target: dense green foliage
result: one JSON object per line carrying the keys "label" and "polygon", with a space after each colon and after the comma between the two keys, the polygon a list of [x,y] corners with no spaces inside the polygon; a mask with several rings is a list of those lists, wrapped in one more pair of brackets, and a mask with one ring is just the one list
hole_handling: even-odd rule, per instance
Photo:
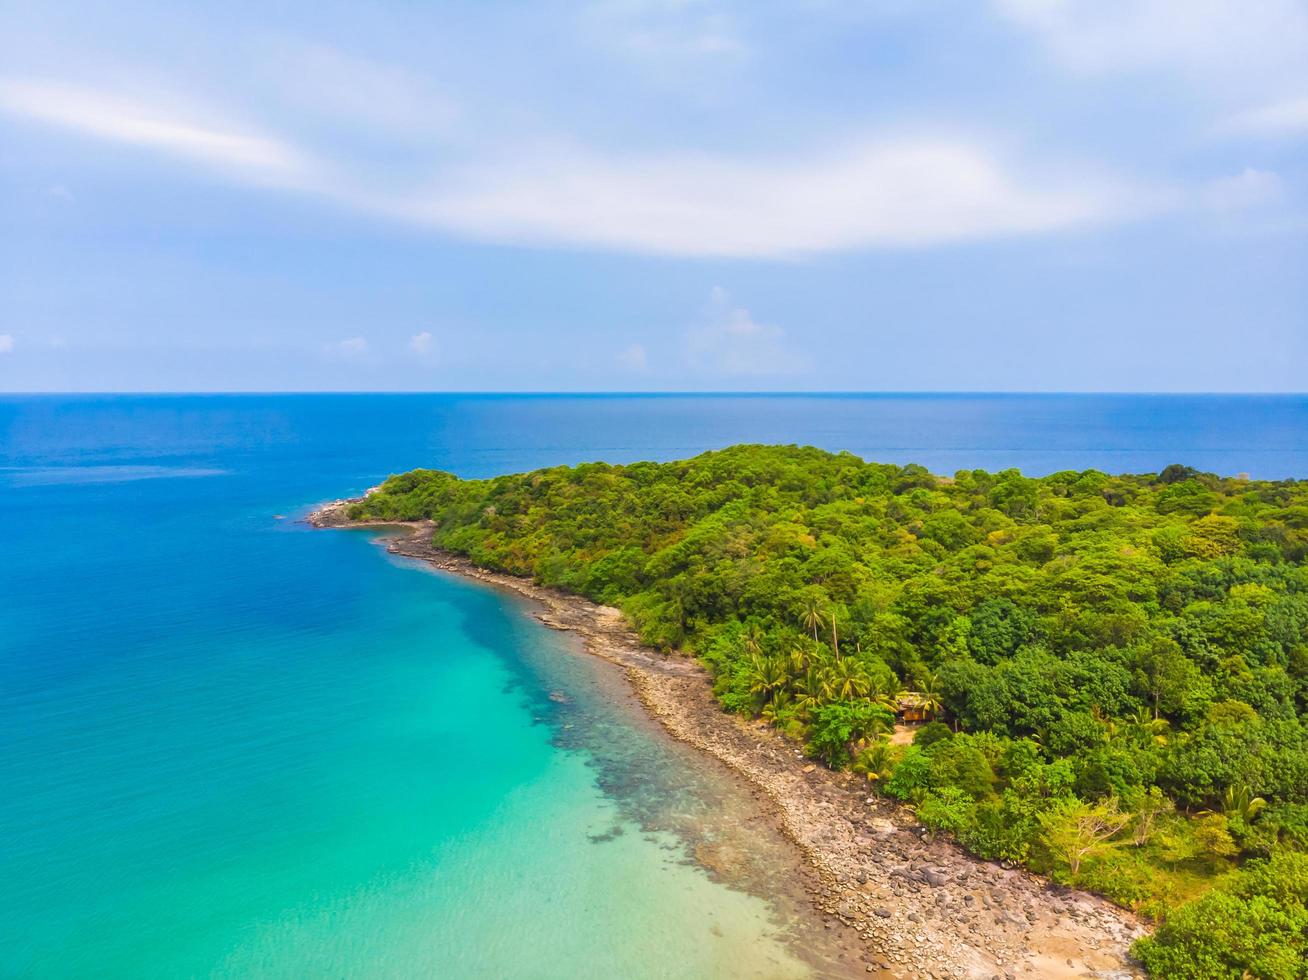
{"label": "dense green foliage", "polygon": [[1189,978],[1223,977],[1300,978],[1308,975],[1308,952],[1303,939],[1308,930],[1308,855],[1283,851],[1269,861],[1255,860],[1202,897],[1182,907],[1160,927],[1156,935],[1139,941],[1136,951],[1152,974]]}
{"label": "dense green foliage", "polygon": [[[951,478],[807,448],[740,446],[677,463],[589,464],[474,482],[429,470],[396,476],[351,510],[356,519],[433,519],[436,543],[490,567],[521,573],[621,607],[649,644],[692,651],[710,666],[724,707],[764,718],[833,767],[849,767],[916,808],[920,820],[984,857],[1020,862],[1166,920],[1140,954],[1159,976],[1307,978],[1304,899],[1308,811],[1308,483],[1223,479],[1175,465],[1155,475],[1113,477],[1093,470],[1029,479],[1016,472],[961,471]],[[886,739],[905,687],[934,722],[920,727],[910,746]]]}

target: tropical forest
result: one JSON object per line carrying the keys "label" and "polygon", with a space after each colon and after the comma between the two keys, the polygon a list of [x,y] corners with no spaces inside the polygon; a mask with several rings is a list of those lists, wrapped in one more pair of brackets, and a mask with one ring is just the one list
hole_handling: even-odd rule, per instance
{"label": "tropical forest", "polygon": [[881,464],[811,448],[743,445],[673,463],[587,464],[474,481],[427,469],[394,476],[348,511],[358,521],[432,521],[434,546],[620,608],[646,644],[699,657],[710,670],[723,709],[768,722],[820,763],[866,781],[872,792],[912,807],[919,823],[983,858],[1023,866],[1135,910],[1157,926],[1133,951],[1153,976],[1307,978],[1308,969],[1308,482],[1250,480],[1171,465],[1157,473],[1115,476],[1092,470],[1029,478],[1014,470],[934,475],[921,466]]}

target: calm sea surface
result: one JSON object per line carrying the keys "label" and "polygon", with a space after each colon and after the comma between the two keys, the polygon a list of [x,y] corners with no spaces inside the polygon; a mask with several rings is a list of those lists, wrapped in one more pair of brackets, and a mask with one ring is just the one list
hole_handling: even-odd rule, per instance
{"label": "calm sea surface", "polygon": [[[612,676],[525,616],[517,600],[387,558],[368,534],[311,532],[290,520],[315,501],[357,493],[389,474],[423,464],[475,477],[579,460],[670,459],[741,441],[809,443],[948,473],[963,467],[1151,471],[1171,462],[1268,478],[1308,477],[1308,397],[969,396],[529,397],[481,396],[0,397],[0,977],[598,977],[807,976],[815,958],[795,955],[795,904],[758,896],[783,891],[789,851],[763,831],[747,829],[748,799],[640,720]],[[706,846],[763,856],[729,882],[710,876],[691,858]]]}

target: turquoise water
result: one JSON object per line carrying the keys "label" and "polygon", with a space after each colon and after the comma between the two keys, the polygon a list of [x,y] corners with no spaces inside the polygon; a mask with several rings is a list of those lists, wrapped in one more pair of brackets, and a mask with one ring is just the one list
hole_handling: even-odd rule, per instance
{"label": "turquoise water", "polygon": [[[0,975],[22,977],[330,976],[349,977],[801,977],[823,961],[787,888],[794,856],[754,820],[738,788],[644,722],[615,677],[527,617],[517,599],[387,558],[366,533],[310,531],[290,519],[318,500],[356,493],[397,469],[433,464],[471,477],[581,459],[669,458],[736,441],[802,441],[947,471],[960,467],[1153,469],[1172,461],[1265,477],[1308,476],[1308,400],[985,397],[823,398],[496,398],[421,396],[0,398]],[[756,856],[729,881],[708,875],[691,857],[705,843]]]}

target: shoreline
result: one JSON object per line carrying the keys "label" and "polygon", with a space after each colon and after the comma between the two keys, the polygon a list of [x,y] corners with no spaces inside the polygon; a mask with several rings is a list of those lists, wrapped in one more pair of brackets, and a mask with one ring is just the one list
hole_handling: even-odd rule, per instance
{"label": "shoreline", "polygon": [[802,756],[794,745],[766,725],[725,713],[713,696],[708,670],[690,657],[662,654],[643,646],[616,609],[515,575],[483,569],[468,559],[430,546],[431,526],[425,522],[351,522],[345,515],[348,499],[317,507],[305,520],[315,528],[407,529],[384,541],[388,552],[528,598],[535,605],[534,618],[551,628],[577,634],[585,651],[622,669],[642,705],[671,737],[712,757],[763,795],[780,830],[797,848],[811,873],[805,887],[817,916],[830,928],[843,927],[862,948],[866,973],[898,977],[1020,978],[1139,977],[1144,973],[1127,953],[1131,942],[1146,931],[1136,916],[1096,896],[1061,886],[1019,868],[1007,869],[974,857],[943,839],[932,840],[914,821],[909,808],[870,795],[868,785],[851,774],[832,772]]}

